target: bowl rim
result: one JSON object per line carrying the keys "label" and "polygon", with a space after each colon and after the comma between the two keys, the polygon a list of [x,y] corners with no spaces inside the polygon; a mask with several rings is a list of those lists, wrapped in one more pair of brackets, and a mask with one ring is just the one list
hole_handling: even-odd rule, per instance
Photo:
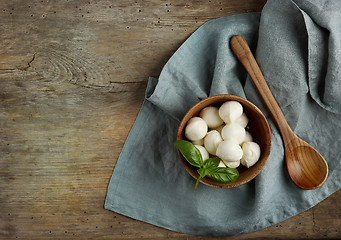
{"label": "bowl rim", "polygon": [[[193,109],[195,109],[203,105],[197,114],[205,107],[214,105],[215,104],[204,105],[215,97],[217,103],[222,103],[225,101],[237,101],[244,105],[246,104],[251,106],[256,112],[260,116],[261,120],[265,123],[265,127],[266,131],[265,135],[267,138],[263,147],[264,148],[261,154],[260,160],[263,160],[257,162],[258,166],[257,170],[249,177],[241,181],[236,181],[228,183],[220,183],[206,177],[200,179],[200,182],[208,186],[216,188],[230,188],[237,187],[246,183],[252,180],[261,172],[265,165],[269,157],[271,149],[272,141],[272,136],[268,121],[263,113],[255,104],[248,100],[239,96],[230,94],[220,94],[216,95],[210,96],[201,100],[190,108],[183,117],[179,125],[177,133],[176,140],[181,140],[185,139],[184,134],[184,130],[188,120],[196,114],[192,114]],[[183,157],[179,150],[177,150],[181,162],[184,167],[189,174],[196,180],[198,179],[199,175],[196,171],[192,171],[189,169],[195,169],[195,167],[191,166]]]}

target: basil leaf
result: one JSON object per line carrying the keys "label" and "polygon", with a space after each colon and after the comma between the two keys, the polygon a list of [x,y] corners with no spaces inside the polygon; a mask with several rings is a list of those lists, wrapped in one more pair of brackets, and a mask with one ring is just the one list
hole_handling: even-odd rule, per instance
{"label": "basil leaf", "polygon": [[221,160],[218,158],[210,158],[203,162],[203,167],[197,170],[199,174],[201,177],[205,177],[208,174],[215,171],[219,164]]}
{"label": "basil leaf", "polygon": [[235,180],[239,177],[239,173],[237,169],[234,168],[218,167],[215,171],[211,172],[210,173],[211,178],[216,181],[226,183],[231,182]]}
{"label": "basil leaf", "polygon": [[200,152],[191,142],[184,140],[178,140],[173,143],[175,146],[180,152],[185,159],[193,166],[198,167],[200,168],[203,164],[203,160]]}
{"label": "basil leaf", "polygon": [[218,166],[221,160],[220,158],[211,158],[207,159],[205,162],[204,160],[203,168],[208,169],[210,174],[211,171],[214,171]]}
{"label": "basil leaf", "polygon": [[210,169],[203,168],[198,169],[197,171],[202,179],[204,177],[211,172],[208,170]]}

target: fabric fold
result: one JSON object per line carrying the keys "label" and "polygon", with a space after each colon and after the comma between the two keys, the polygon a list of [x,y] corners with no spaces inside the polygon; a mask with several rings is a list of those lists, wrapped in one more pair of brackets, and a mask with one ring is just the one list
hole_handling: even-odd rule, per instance
{"label": "fabric fold", "polygon": [[340,26],[341,22],[340,17],[341,1],[293,1],[303,16],[308,37],[308,52],[309,56],[308,63],[310,93],[313,99],[322,107],[329,111],[336,113],[341,113],[341,80],[340,82],[341,74],[340,68],[341,62],[340,58],[341,56],[341,33]]}

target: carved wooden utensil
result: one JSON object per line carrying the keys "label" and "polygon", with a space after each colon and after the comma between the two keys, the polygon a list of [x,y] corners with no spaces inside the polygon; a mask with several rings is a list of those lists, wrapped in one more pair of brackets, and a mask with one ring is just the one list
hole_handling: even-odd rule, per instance
{"label": "carved wooden utensil", "polygon": [[328,166],[324,158],[310,145],[295,135],[288,124],[280,108],[267,85],[265,80],[257,63],[247,43],[243,37],[238,35],[232,37],[230,44],[233,51],[248,72],[255,86],[272,116],[281,134],[284,143],[286,166],[290,177],[295,184],[300,188],[309,190],[319,188],[325,181],[328,174]]}

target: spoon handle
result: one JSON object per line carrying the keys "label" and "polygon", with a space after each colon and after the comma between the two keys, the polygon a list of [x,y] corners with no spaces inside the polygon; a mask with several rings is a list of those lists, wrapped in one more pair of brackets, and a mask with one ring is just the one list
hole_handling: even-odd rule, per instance
{"label": "spoon handle", "polygon": [[257,63],[247,43],[243,37],[239,35],[234,35],[231,40],[231,47],[236,56],[243,65],[249,74],[264,103],[265,103],[282,135],[284,141],[289,141],[294,135],[285,118],[278,104],[272,94]]}

